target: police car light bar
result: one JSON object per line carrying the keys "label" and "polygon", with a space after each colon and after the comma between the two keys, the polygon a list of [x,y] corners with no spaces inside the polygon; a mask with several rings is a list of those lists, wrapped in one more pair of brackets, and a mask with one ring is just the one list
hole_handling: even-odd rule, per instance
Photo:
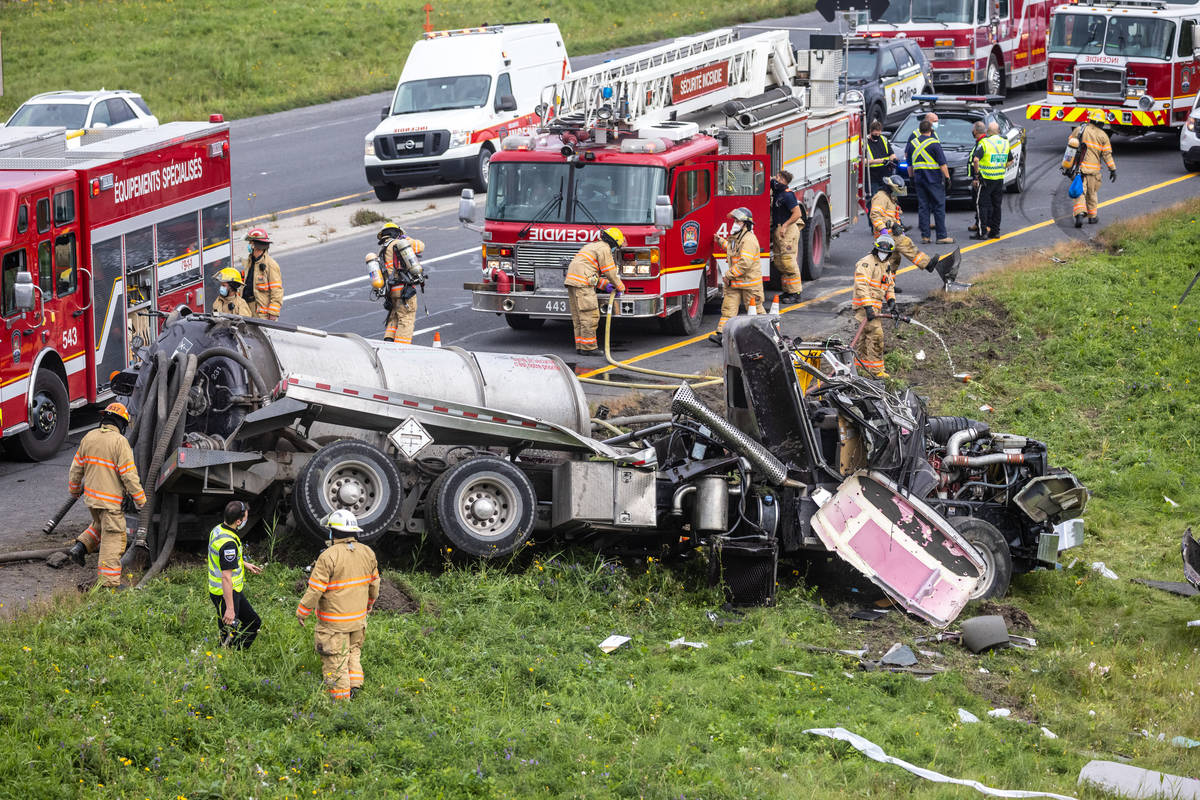
{"label": "police car light bar", "polygon": [[913,99],[919,102],[933,105],[950,102],[957,103],[986,103],[992,105],[996,105],[1004,102],[1005,98],[999,95],[981,95],[959,96],[928,94],[913,95]]}

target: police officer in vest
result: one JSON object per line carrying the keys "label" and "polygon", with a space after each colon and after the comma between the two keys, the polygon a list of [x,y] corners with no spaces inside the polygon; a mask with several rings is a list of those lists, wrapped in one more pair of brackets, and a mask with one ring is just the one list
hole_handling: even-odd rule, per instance
{"label": "police officer in vest", "polygon": [[1010,146],[1008,140],[1000,135],[998,123],[993,121],[988,125],[986,137],[979,142],[974,161],[975,169],[979,177],[979,237],[984,238],[999,238],[1004,187],[1004,177],[1010,153]]}
{"label": "police officer in vest", "polygon": [[930,216],[932,212],[938,243],[954,243],[954,239],[948,235],[945,223],[945,212],[946,194],[950,187],[949,171],[942,148],[933,131],[933,123],[927,118],[919,123],[918,136],[909,141],[906,147],[906,156],[910,177],[917,189],[918,203],[918,221],[923,243],[929,243],[931,235]]}
{"label": "police officer in vest", "polygon": [[877,119],[871,122],[867,141],[869,153],[868,167],[869,171],[869,195],[882,187],[883,178],[894,174],[899,157],[883,132],[883,126],[881,121]]}
{"label": "police officer in vest", "polygon": [[222,523],[213,528],[210,533],[208,549],[208,586],[210,597],[217,611],[221,645],[247,650],[252,644],[261,626],[261,620],[244,594],[244,573],[261,574],[261,567],[244,560],[242,544],[238,533],[247,523],[249,506],[241,501],[230,501],[224,510]]}

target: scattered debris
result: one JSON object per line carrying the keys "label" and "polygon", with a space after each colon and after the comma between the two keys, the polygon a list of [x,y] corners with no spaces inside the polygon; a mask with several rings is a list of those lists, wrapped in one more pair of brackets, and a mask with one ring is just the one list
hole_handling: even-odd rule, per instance
{"label": "scattered debris", "polygon": [[1138,578],[1134,578],[1132,582],[1180,596],[1187,597],[1191,597],[1200,594],[1200,590],[1198,590],[1189,583],[1180,581],[1164,581]]}
{"label": "scattered debris", "polygon": [[979,718],[970,712],[962,708],[958,708],[957,711],[958,717],[960,722],[965,724],[976,723],[980,722]]}
{"label": "scattered debris", "polygon": [[1010,630],[1016,628],[1032,630],[1036,630],[1036,626],[1027,612],[1013,605],[991,601],[985,601],[979,605],[979,613],[986,615],[998,615],[1002,617]]}
{"label": "scattered debris", "polygon": [[917,361],[923,361],[926,359],[926,355],[923,349],[920,349],[914,356]]}
{"label": "scattered debris", "polygon": [[859,609],[850,614],[850,619],[855,619],[869,621],[875,621],[889,613],[890,609]]}
{"label": "scattered debris", "polygon": [[923,650],[916,651],[922,656],[928,658],[941,658],[942,654],[935,651]]}
{"label": "scattered debris", "polygon": [[961,639],[964,646],[972,652],[977,654],[996,647],[1007,646],[1010,641],[1006,625],[1003,617],[996,615],[984,615],[967,620],[962,624]]}
{"label": "scattered debris", "polygon": [[911,648],[898,642],[897,642],[879,659],[879,663],[883,665],[906,667],[916,665],[917,659]]}
{"label": "scattered debris", "polygon": [[1105,563],[1101,561],[1091,563],[1091,569],[1099,574],[1103,577],[1112,580],[1119,580],[1117,574],[1107,567]]}
{"label": "scattered debris", "polygon": [[734,611],[731,615],[723,616],[719,615],[714,611],[710,610],[705,612],[705,615],[708,620],[719,627],[731,624],[739,624],[744,622],[744,615]]}
{"label": "scattered debris", "polygon": [[1050,739],[1056,739],[1059,737],[1045,726],[1041,726],[1040,730],[1041,730],[1043,737]]}
{"label": "scattered debris", "polygon": [[998,708],[987,711],[988,717],[997,718],[1007,718],[1011,716],[1011,710],[1007,708]]}
{"label": "scattered debris", "polygon": [[47,557],[46,562],[47,566],[58,569],[64,566],[68,563],[69,559],[65,551],[58,551]]}
{"label": "scattered debris", "polygon": [[752,639],[745,640],[739,641],[734,643],[733,647],[743,647],[748,646],[754,642],[753,638]]}
{"label": "scattered debris", "polygon": [[1164,501],[1170,505],[1171,507],[1175,508],[1179,507],[1179,503],[1173,500],[1164,494],[1163,497]]}
{"label": "scattered debris", "polygon": [[813,674],[805,672],[786,669],[777,665],[774,670],[793,675],[810,678],[814,678],[817,677]]}
{"label": "scattered debris", "polygon": [[919,777],[932,782],[954,784],[972,788],[985,795],[1008,798],[1025,798],[1046,797],[1061,800],[1076,800],[1071,797],[1052,793],[1018,790],[995,789],[973,780],[967,780],[950,777],[932,770],[922,768],[897,758],[887,755],[883,749],[874,743],[843,728],[808,729],[804,732],[846,742],[867,757],[878,762],[895,765]]}
{"label": "scattered debris", "polygon": [[1038,646],[1036,640],[1030,637],[1026,637],[1013,634],[1009,634],[1009,646],[1021,649],[1034,649]]}
{"label": "scattered debris", "polygon": [[1190,527],[1185,530],[1182,538],[1181,551],[1184,567],[1184,575],[1186,580],[1200,590],[1200,546],[1192,536]]}
{"label": "scattered debris", "polygon": [[994,411],[994,407],[986,403],[980,406],[979,410],[984,413],[990,413]]}
{"label": "scattered debris", "polygon": [[835,651],[838,653],[854,657],[860,659],[864,658],[869,650],[866,646],[859,650],[850,650],[848,649]]}
{"label": "scattered debris", "polygon": [[1188,749],[1200,747],[1200,741],[1195,740],[1184,736],[1176,736],[1171,739],[1172,746]]}
{"label": "scattered debris", "polygon": [[1195,627],[1200,627],[1200,620],[1194,620],[1187,622],[1186,626],[1190,628]]}
{"label": "scattered debris", "polygon": [[686,647],[696,649],[700,649],[708,647],[707,642],[698,642],[686,641],[682,636],[669,642],[668,644],[670,648]]}
{"label": "scattered debris", "polygon": [[1084,766],[1080,773],[1078,784],[1116,795],[1137,800],[1159,798],[1175,800],[1200,800],[1200,780],[1162,773],[1130,765],[1109,761],[1093,760]]}
{"label": "scattered debris", "polygon": [[631,637],[614,634],[608,637],[599,644],[599,648],[605,653],[611,653],[631,640]]}

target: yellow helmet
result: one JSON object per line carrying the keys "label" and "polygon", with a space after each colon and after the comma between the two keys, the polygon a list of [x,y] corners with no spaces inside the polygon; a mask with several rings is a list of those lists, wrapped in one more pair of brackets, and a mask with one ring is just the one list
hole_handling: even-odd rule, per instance
{"label": "yellow helmet", "polygon": [[1097,123],[1102,123],[1108,120],[1105,111],[1098,109],[1092,109],[1088,111],[1088,120]]}
{"label": "yellow helmet", "polygon": [[231,267],[226,267],[217,272],[214,277],[218,282],[236,283],[240,284],[244,283],[243,277],[239,271]]}
{"label": "yellow helmet", "polygon": [[610,227],[602,231],[602,234],[611,240],[617,247],[624,247],[626,243],[626,238],[623,232],[618,227]]}
{"label": "yellow helmet", "polygon": [[122,419],[127,423],[130,421],[130,414],[124,405],[119,402],[112,402],[104,410],[104,414],[110,414],[118,417]]}
{"label": "yellow helmet", "polygon": [[400,226],[393,222],[389,221],[383,225],[377,234],[377,242],[381,245],[390,240],[404,235]]}

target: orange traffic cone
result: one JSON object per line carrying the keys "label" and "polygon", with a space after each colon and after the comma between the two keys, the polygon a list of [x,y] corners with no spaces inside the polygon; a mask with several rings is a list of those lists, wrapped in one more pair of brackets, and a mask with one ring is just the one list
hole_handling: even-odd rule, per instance
{"label": "orange traffic cone", "polygon": [[780,313],[780,302],[779,295],[775,293],[770,309],[769,314],[773,316],[778,316]]}
{"label": "orange traffic cone", "polygon": [[748,302],[747,311],[747,315],[758,315],[759,312],[756,305],[756,298],[750,297]]}
{"label": "orange traffic cone", "polygon": [[442,342],[440,332],[435,331],[432,346],[436,348],[442,347]]}

